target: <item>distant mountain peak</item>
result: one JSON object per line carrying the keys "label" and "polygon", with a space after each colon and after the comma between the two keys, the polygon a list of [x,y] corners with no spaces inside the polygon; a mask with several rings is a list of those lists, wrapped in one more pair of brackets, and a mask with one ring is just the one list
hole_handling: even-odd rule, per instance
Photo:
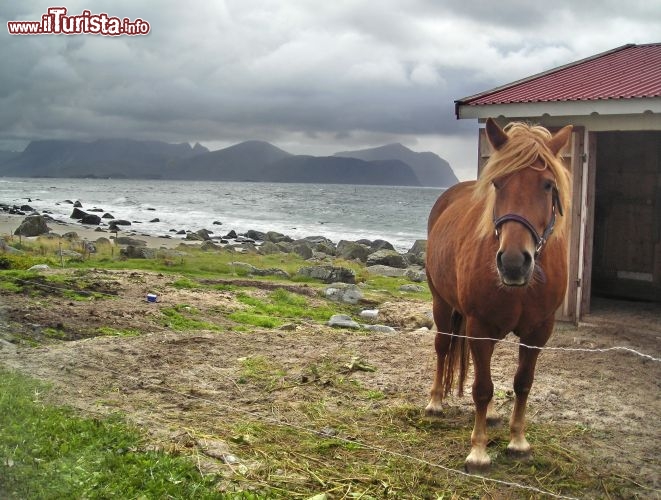
{"label": "distant mountain peak", "polygon": [[374,161],[397,160],[404,162],[412,168],[416,175],[422,186],[429,186],[448,187],[458,182],[458,180],[447,161],[432,152],[416,152],[399,143],[392,143],[383,146],[353,151],[347,151],[335,153],[336,157],[356,158],[368,161]]}

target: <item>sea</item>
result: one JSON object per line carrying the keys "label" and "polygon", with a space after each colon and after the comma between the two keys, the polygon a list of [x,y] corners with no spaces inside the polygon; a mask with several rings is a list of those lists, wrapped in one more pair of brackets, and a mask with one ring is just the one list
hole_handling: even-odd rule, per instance
{"label": "sea", "polygon": [[[84,210],[100,208],[117,218],[132,221],[132,229],[142,234],[177,237],[173,231],[207,229],[219,237],[233,230],[240,234],[249,230],[281,232],[296,239],[311,236],[324,236],[336,243],[341,240],[382,239],[390,242],[400,251],[407,251],[417,239],[425,239],[428,213],[444,188],[399,187],[385,186],[189,181],[31,178],[0,178],[0,203],[28,205],[40,212],[48,211],[54,219],[71,222],[72,205],[64,200],[81,201]],[[160,222],[149,222],[157,217]]]}

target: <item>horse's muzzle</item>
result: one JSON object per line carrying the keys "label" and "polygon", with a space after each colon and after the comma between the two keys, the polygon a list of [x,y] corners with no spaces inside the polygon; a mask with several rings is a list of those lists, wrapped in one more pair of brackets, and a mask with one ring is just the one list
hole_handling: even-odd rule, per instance
{"label": "horse's muzzle", "polygon": [[517,251],[498,251],[496,259],[497,267],[500,278],[503,284],[507,286],[523,286],[527,285],[532,275],[534,264],[532,255],[526,251],[521,252]]}

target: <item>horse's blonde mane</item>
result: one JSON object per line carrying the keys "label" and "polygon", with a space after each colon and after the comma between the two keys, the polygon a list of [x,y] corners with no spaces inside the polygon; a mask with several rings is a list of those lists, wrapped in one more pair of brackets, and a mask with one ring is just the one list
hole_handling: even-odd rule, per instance
{"label": "horse's blonde mane", "polygon": [[571,180],[570,173],[561,160],[554,155],[546,145],[553,136],[545,127],[518,122],[511,122],[503,130],[508,134],[508,139],[499,150],[494,151],[472,189],[475,203],[485,206],[477,226],[478,236],[487,237],[494,235],[493,216],[493,211],[495,200],[495,190],[492,184],[494,180],[531,166],[538,160],[548,168],[554,175],[558,191],[560,202],[564,210],[564,217],[557,216],[554,234],[564,236],[570,216],[571,204]]}

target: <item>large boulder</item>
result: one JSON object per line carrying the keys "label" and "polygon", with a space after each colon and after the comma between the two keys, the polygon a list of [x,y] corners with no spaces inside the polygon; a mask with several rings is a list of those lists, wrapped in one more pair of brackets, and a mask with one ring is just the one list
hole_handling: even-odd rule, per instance
{"label": "large boulder", "polygon": [[83,224],[94,225],[99,225],[101,222],[101,217],[95,214],[87,214],[79,221]]}
{"label": "large boulder", "polygon": [[398,268],[406,268],[407,264],[403,256],[394,250],[380,250],[369,255],[367,259],[367,266],[383,265]]}
{"label": "large boulder", "polygon": [[117,237],[115,241],[119,245],[126,245],[136,247],[141,246],[145,246],[148,244],[143,240],[141,240],[130,237]]}
{"label": "large boulder", "polygon": [[269,241],[276,244],[282,242],[292,242],[293,240],[292,238],[288,236],[278,232],[272,231],[270,231],[266,233],[265,237],[265,241]]}
{"label": "large boulder", "polygon": [[81,220],[82,219],[86,216],[88,215],[85,211],[81,210],[78,208],[74,208],[72,213],[70,216],[71,219]]}
{"label": "large boulder", "polygon": [[120,249],[120,255],[127,258],[136,259],[152,259],[156,258],[158,254],[158,250],[153,248],[149,248],[144,246],[138,246],[128,245],[127,247]]}
{"label": "large boulder", "polygon": [[419,265],[424,267],[426,262],[426,258],[427,240],[416,240],[413,245],[408,251],[405,256],[408,262],[413,265]]}
{"label": "large boulder", "polygon": [[27,216],[15,231],[14,234],[28,237],[37,236],[50,232],[50,231],[43,216],[39,215],[32,216]]}
{"label": "large boulder", "polygon": [[292,244],[292,252],[297,254],[301,257],[306,260],[312,258],[313,254],[312,245],[308,242],[303,240],[299,240]]}
{"label": "large boulder", "polygon": [[368,247],[360,243],[344,240],[338,242],[336,249],[336,255],[346,260],[358,260],[362,262],[366,262],[370,251]]}
{"label": "large boulder", "polygon": [[318,266],[304,267],[298,270],[298,274],[304,277],[321,280],[326,283],[333,283],[337,282],[355,284],[355,274],[353,270],[347,268],[326,265],[322,266]]}
{"label": "large boulder", "polygon": [[374,252],[381,250],[395,250],[394,246],[389,242],[385,240],[379,239],[372,241],[370,245],[370,249]]}
{"label": "large boulder", "polygon": [[253,240],[258,241],[263,241],[267,240],[266,233],[254,230],[249,230],[243,235],[246,237]]}

